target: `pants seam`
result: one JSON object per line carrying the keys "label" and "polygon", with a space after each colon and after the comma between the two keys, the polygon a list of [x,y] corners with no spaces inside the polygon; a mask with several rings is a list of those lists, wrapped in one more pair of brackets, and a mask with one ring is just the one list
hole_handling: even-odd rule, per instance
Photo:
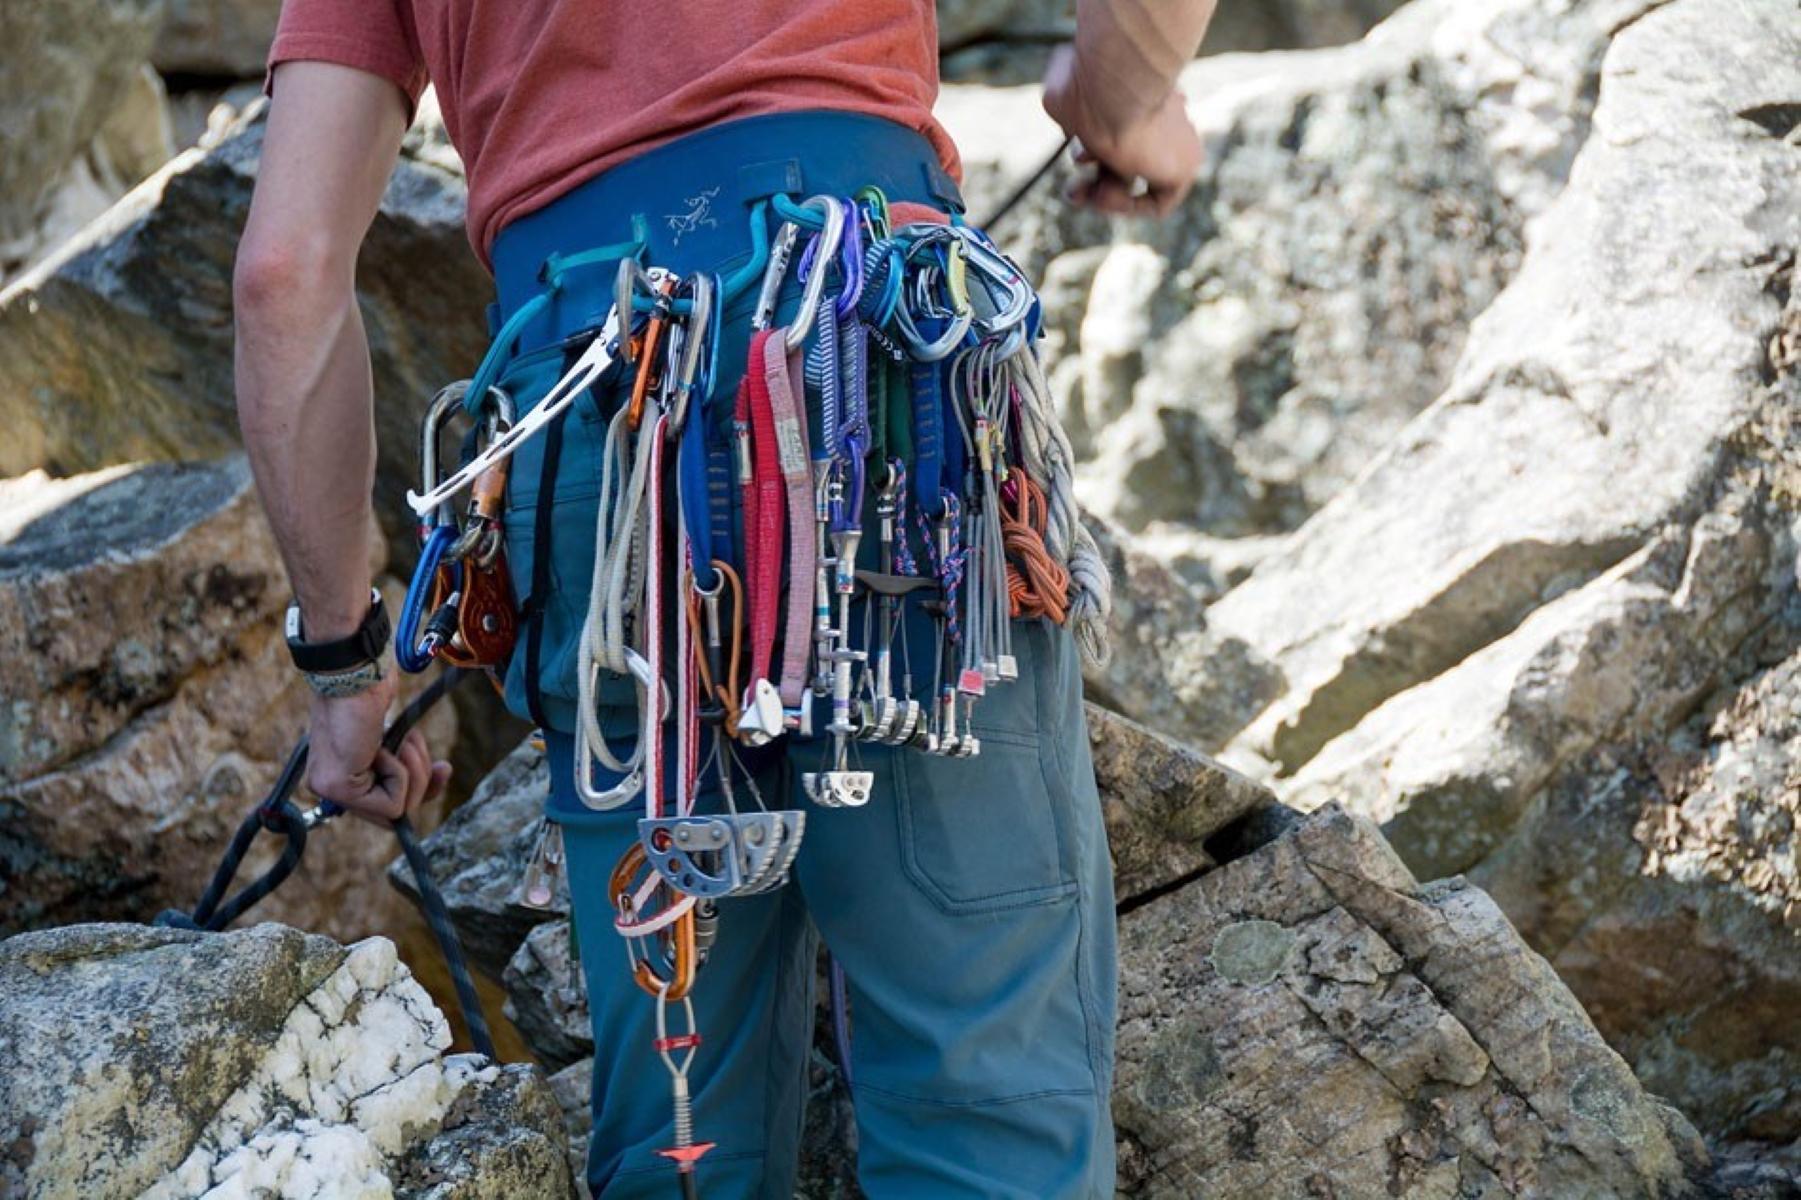
{"label": "pants seam", "polygon": [[[1088,952],[1092,939],[1090,907],[1099,901],[1091,894],[1092,882],[1083,860],[1072,862],[1077,936],[1074,967],[1077,1003],[1082,1012],[1085,1047],[1094,1093],[1102,1094],[1105,1069],[1100,1061],[1099,1044],[1101,1040]],[[1065,744],[1066,737],[1051,737],[1051,751],[1063,779],[1072,781],[1068,790],[1069,816],[1073,823],[1077,817],[1076,806],[1085,802],[1085,791],[1075,785],[1074,756]],[[1042,678],[1044,665],[1055,660],[1059,674],[1066,669],[1067,642],[1059,648],[1056,636],[1039,623],[1034,630],[1044,644],[1039,660],[1036,701],[1042,705],[1048,682]],[[1074,722],[1086,731],[1085,714],[1078,699]],[[1064,846],[1064,823],[1052,814],[1060,846]],[[1041,710],[1039,717],[1041,734],[1045,717]],[[1042,755],[1039,760],[1041,773],[1046,769]],[[1052,785],[1047,774],[1044,782],[1048,790]],[[1089,857],[1078,848],[1079,858]],[[1083,844],[1089,839],[1077,838]]]}
{"label": "pants seam", "polygon": [[[790,1062],[784,1069],[776,1053],[767,1054],[769,1066],[765,1077],[764,1167],[760,1187],[762,1194],[773,1196],[771,1174],[782,1168],[769,1148],[775,1144],[773,1120],[783,1096],[783,1077],[800,1073],[799,1090],[800,1102],[796,1107],[796,1122],[784,1144],[789,1150],[785,1157],[794,1158],[803,1139],[808,1098],[806,1086],[807,1056],[803,1049],[798,1066]],[[790,953],[778,953],[768,1027],[765,1033],[765,1045],[778,1046],[778,1024],[786,1013],[791,970]],[[784,889],[776,917],[777,928],[776,945],[780,948],[791,910],[799,903],[804,906],[804,897],[798,896],[798,883],[792,880]],[[804,960],[804,970],[810,973],[817,950],[811,943],[807,928],[802,927],[802,951],[810,948],[811,952],[797,955]],[[790,785],[785,757],[780,767],[781,786],[784,790]],[[802,1035],[802,1046],[810,1044],[811,1005],[804,1005],[810,1026]]]}

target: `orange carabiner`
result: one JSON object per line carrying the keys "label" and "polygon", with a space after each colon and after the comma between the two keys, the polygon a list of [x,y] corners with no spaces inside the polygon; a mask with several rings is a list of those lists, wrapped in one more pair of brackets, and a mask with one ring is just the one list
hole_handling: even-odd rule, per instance
{"label": "orange carabiner", "polygon": [[716,700],[723,713],[723,725],[728,736],[735,738],[740,714],[740,691],[739,682],[744,611],[742,582],[730,563],[715,558],[710,564],[731,587],[731,633],[729,654],[720,646],[711,645],[715,630],[713,620],[703,617],[703,605],[718,601],[718,591],[704,595],[694,586],[692,572],[685,575],[684,589],[688,594],[687,612],[703,694]]}
{"label": "orange carabiner", "polygon": [[[663,330],[668,321],[667,308],[661,308],[648,318],[641,342],[633,354],[638,369],[634,381],[628,409],[627,424],[632,431],[637,431],[641,424],[644,406],[653,378],[653,366]],[[663,281],[659,291],[660,296],[667,298],[674,294],[675,280],[671,278]]]}
{"label": "orange carabiner", "polygon": [[[648,953],[631,948],[639,939],[628,938],[628,949],[632,956],[634,982],[651,997],[662,996],[671,1001],[683,1000],[692,988],[697,968],[695,911],[692,906],[657,936],[671,968],[666,978],[659,974]],[[631,915],[634,886],[648,861],[642,844],[633,843],[615,866],[608,881],[609,906],[623,915]],[[665,883],[659,890],[672,891]]]}

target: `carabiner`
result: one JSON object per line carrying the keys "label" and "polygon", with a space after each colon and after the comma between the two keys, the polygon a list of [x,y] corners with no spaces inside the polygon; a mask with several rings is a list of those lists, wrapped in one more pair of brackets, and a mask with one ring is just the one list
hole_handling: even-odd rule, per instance
{"label": "carabiner", "polygon": [[[982,234],[971,226],[954,226],[953,231],[963,247],[968,266],[981,286],[981,293],[995,310],[990,316],[976,316],[975,326],[987,334],[1006,332],[1023,322],[1029,315],[1035,296],[1023,273]],[[997,289],[1001,300],[996,302]]]}
{"label": "carabiner", "polygon": [[[472,557],[483,568],[491,566],[499,548],[499,523],[504,502],[507,478],[506,464],[501,462],[479,476],[473,485],[464,529],[444,557],[451,561],[460,561]],[[477,448],[493,443],[513,425],[515,411],[511,397],[499,386],[490,386],[484,407],[484,432]],[[436,457],[436,437],[433,436],[432,458]],[[435,482],[435,464],[433,476],[425,481],[430,485]]]}
{"label": "carabiner", "polygon": [[[692,987],[698,965],[695,933],[694,896],[677,896],[649,865],[642,843],[633,841],[614,868],[608,880],[608,904],[618,915],[614,926],[627,939],[634,983],[653,997],[662,996],[671,1001],[683,1001]],[[666,947],[664,958],[667,975],[659,973],[647,949],[634,949],[632,944],[659,933]],[[655,916],[640,920],[640,906],[657,891],[665,892],[667,906]],[[643,884],[638,883],[640,874],[647,876]]]}
{"label": "carabiner", "polygon": [[[769,265],[765,272],[752,323],[754,329],[772,329],[778,297],[801,229],[796,222],[789,220],[783,223],[771,252]],[[829,272],[813,271],[806,283],[801,306],[786,329],[785,344],[790,351],[800,349],[818,316]],[[817,237],[815,257],[828,260],[836,255],[843,238],[845,215],[839,204],[829,197],[815,195],[799,207],[823,213],[824,229]]]}
{"label": "carabiner", "polygon": [[696,272],[689,281],[691,307],[685,328],[682,333],[674,378],[665,382],[670,436],[679,434],[684,424],[687,409],[699,372],[701,356],[709,348],[714,304],[714,286],[712,276]]}
{"label": "carabiner", "polygon": [[[627,409],[627,427],[635,433],[641,425],[645,401],[648,396],[657,354],[665,327],[669,324],[668,302],[673,295],[677,282],[675,276],[666,276],[654,286],[659,305],[647,320],[640,345],[634,348],[629,337],[625,344],[627,361],[636,363],[636,369]],[[636,264],[629,260],[621,265],[619,289],[621,301],[628,306],[632,300],[632,282],[628,277],[628,269],[636,271]]]}
{"label": "carabiner", "polygon": [[[929,312],[924,315],[948,319],[948,326],[938,338],[928,340],[918,327],[904,287],[894,313],[896,328],[918,361],[932,362],[945,358],[962,343],[973,323],[973,309],[969,302],[962,241],[949,226],[915,224],[903,228],[895,237],[907,243],[904,260],[907,264],[936,247],[943,247],[944,263],[941,271],[950,304],[948,312]],[[917,285],[929,293],[932,276],[940,272],[937,268],[918,272],[915,277]]]}

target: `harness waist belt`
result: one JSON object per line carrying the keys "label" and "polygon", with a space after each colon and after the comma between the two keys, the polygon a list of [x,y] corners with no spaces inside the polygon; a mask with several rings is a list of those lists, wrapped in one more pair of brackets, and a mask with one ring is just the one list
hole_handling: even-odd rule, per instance
{"label": "harness waist belt", "polygon": [[[778,193],[799,197],[819,193],[848,196],[870,183],[883,189],[889,199],[962,210],[961,194],[922,134],[881,118],[838,111],[808,111],[752,117],[711,126],[662,145],[610,169],[501,229],[491,249],[497,292],[497,325],[543,289],[541,271],[547,259],[630,237],[643,237],[649,262],[682,274],[727,268],[749,257],[749,206]],[[605,271],[559,298],[522,333],[517,350],[525,353],[599,323],[611,301],[612,272]]]}

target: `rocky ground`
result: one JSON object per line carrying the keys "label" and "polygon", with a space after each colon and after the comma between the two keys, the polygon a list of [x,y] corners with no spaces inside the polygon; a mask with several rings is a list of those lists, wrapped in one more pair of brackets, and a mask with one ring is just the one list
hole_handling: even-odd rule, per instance
{"label": "rocky ground", "polygon": [[0,1189],[9,1195],[49,1198],[275,1196],[324,1200],[375,1196],[436,1200],[573,1196],[560,1114],[541,1076],[527,1065],[501,1066],[473,1056],[449,1056],[449,1027],[385,939],[371,939],[348,947],[271,923],[220,935],[96,923],[20,935],[0,944],[0,1043],[32,1054],[0,1074]]}
{"label": "rocky ground", "polygon": [[[1787,0],[1415,0],[1401,9],[1382,0],[1225,5],[1210,50],[1182,80],[1210,151],[1195,193],[1168,224],[1107,224],[1035,191],[998,234],[1043,283],[1050,378],[1080,455],[1082,500],[1119,580],[1111,662],[1089,674],[1094,750],[1113,843],[1124,954],[1117,1115],[1124,1196],[1775,1196],[1801,1194],[1801,305],[1801,19]],[[275,0],[88,0],[0,7],[0,127],[22,130],[0,161],[0,795],[0,1045],[43,1047],[0,1070],[0,1194],[565,1196],[584,1125],[589,1032],[560,917],[516,904],[542,792],[542,759],[475,700],[430,731],[482,785],[427,843],[474,963],[506,988],[508,1016],[550,1078],[454,1055],[442,1016],[376,931],[397,927],[410,879],[366,886],[392,853],[382,838],[339,836],[260,914],[337,940],[262,925],[219,938],[108,924],[191,903],[233,823],[276,773],[304,705],[281,665],[274,620],[287,589],[236,449],[230,387],[230,256],[261,148],[256,78]],[[413,421],[430,390],[474,365],[487,283],[461,239],[462,169],[426,104],[358,268],[382,405],[382,497],[410,483]],[[1029,82],[1070,18],[1060,2],[972,0],[940,6],[947,86],[939,112],[964,148],[978,217],[1058,143]],[[853,1111],[819,1040],[805,1194],[853,1195]],[[411,536],[401,522],[370,534],[372,561],[406,567]]]}

